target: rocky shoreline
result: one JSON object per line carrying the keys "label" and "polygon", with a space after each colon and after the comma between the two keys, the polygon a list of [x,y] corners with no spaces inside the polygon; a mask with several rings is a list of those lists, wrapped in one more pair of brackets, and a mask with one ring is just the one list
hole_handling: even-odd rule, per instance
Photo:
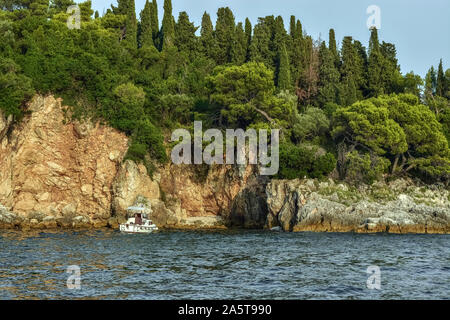
{"label": "rocky shoreline", "polygon": [[[366,233],[387,233],[450,234],[450,193],[447,189],[438,187],[430,188],[420,187],[409,180],[400,179],[389,183],[377,183],[372,186],[363,186],[358,189],[332,180],[324,181],[306,180],[273,180],[264,186],[265,194],[252,193],[247,189],[237,195],[232,203],[228,216],[171,217],[174,221],[168,223],[173,212],[165,207],[153,207],[155,214],[151,216],[162,229],[207,230],[221,230],[231,228],[262,229],[271,230],[276,229],[289,232],[343,232]],[[10,211],[4,206],[0,204],[0,229],[9,229],[25,231],[36,230],[76,230],[105,228],[118,229],[118,224],[124,221],[124,216],[112,216],[104,220],[90,219],[86,215],[68,214],[55,217],[35,212],[25,215],[19,215]],[[146,205],[159,202],[152,201],[140,195],[135,201],[135,205]]]}
{"label": "rocky shoreline", "polygon": [[450,192],[443,186],[429,186],[403,179],[387,183],[376,183],[371,186],[362,185],[357,188],[333,181],[301,180],[270,180],[257,174],[258,168],[251,166],[193,166],[155,165],[155,171],[149,174],[145,166],[124,158],[128,148],[128,138],[123,134],[100,123],[69,121],[69,108],[63,106],[60,98],[37,96],[29,104],[30,113],[20,124],[14,125],[0,113],[0,229],[29,230],[69,230],[107,228],[118,229],[118,224],[125,220],[126,207],[137,204],[152,206],[152,220],[162,229],[220,229],[231,228],[264,229],[279,228],[286,231],[347,232],[370,233],[378,232],[401,233],[450,233]]}
{"label": "rocky shoreline", "polygon": [[333,181],[321,182],[311,180],[273,181],[267,186],[269,212],[267,220],[269,226],[280,225],[285,231],[346,232],[369,233],[377,233],[381,232],[396,233],[446,234],[450,233],[450,192],[444,188],[437,188],[433,189],[418,186],[409,180],[400,179],[389,183],[377,183],[371,186],[363,186],[357,189],[344,184],[337,184]]}

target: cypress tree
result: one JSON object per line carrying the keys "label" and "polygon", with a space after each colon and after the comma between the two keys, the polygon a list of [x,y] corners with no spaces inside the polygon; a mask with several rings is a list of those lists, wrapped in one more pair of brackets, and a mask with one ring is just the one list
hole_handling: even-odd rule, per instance
{"label": "cypress tree", "polygon": [[287,80],[291,81],[290,70],[289,55],[287,51],[287,44],[290,40],[290,38],[287,34],[285,29],[283,20],[281,16],[279,16],[274,20],[273,27],[273,40],[271,46],[271,51],[274,52],[274,56],[273,65],[276,71],[275,76],[276,76],[275,83],[281,90],[285,90],[290,88],[291,84],[286,82]]}
{"label": "cypress tree", "polygon": [[286,47],[284,43],[282,43],[279,52],[279,61],[280,59],[278,74],[278,83],[277,83],[279,91],[289,90],[293,87],[292,86],[290,71],[290,66],[288,53]]}
{"label": "cypress tree", "polygon": [[380,52],[383,57],[383,61],[381,75],[384,91],[387,94],[394,93],[399,91],[398,84],[398,80],[401,76],[400,72],[400,68],[396,55],[396,48],[394,44],[388,43],[383,41],[380,47]]}
{"label": "cypress tree", "polygon": [[137,24],[135,8],[135,1],[133,0],[128,0],[126,8],[125,7],[126,16],[125,29],[126,27],[125,34],[125,40],[127,44],[130,48],[137,48]]}
{"label": "cypress tree", "polygon": [[300,21],[301,20],[297,20],[296,27],[296,33],[297,37],[304,39],[302,38],[304,38],[303,34],[303,30],[302,25]]}
{"label": "cypress tree", "polygon": [[217,20],[215,32],[215,37],[217,45],[215,57],[217,64],[223,64],[228,63],[232,61],[232,49],[235,37],[235,19],[230,7],[225,8],[219,8],[217,14]]}
{"label": "cypress tree", "polygon": [[172,4],[171,0],[164,0],[164,15],[160,35],[160,41],[161,49],[164,50],[174,46],[175,36],[175,26],[174,19],[172,13]]}
{"label": "cypress tree", "polygon": [[268,67],[272,67],[273,57],[270,49],[271,35],[271,31],[269,27],[265,22],[265,18],[259,18],[257,23],[254,28],[254,32],[250,49],[250,60],[256,62],[260,62],[264,63]]}
{"label": "cypress tree", "polygon": [[335,58],[332,50],[327,48],[325,42],[322,42],[319,51],[319,61],[320,65],[319,70],[319,84],[318,103],[322,106],[329,102],[337,103],[338,91],[338,86],[340,78],[340,74],[335,64]]}
{"label": "cypress tree", "polygon": [[360,41],[354,40],[353,44],[356,54],[356,64],[358,72],[357,75],[357,81],[356,83],[357,87],[362,94],[360,97],[366,96],[368,83],[368,58],[366,49]]}
{"label": "cypress tree", "polygon": [[249,19],[247,18],[246,17],[245,24],[245,34],[247,42],[246,46],[247,46],[246,58],[246,62],[248,62],[250,59],[250,49],[252,38],[252,25]]}
{"label": "cypress tree", "polygon": [[141,25],[140,36],[140,46],[143,47],[154,45],[153,37],[152,22],[152,11],[151,13],[152,4],[147,0],[146,1],[146,2],[143,10],[141,11],[140,16]]}
{"label": "cypress tree", "polygon": [[339,104],[346,106],[351,105],[363,96],[361,91],[359,85],[362,81],[362,67],[359,62],[358,54],[354,45],[353,44],[353,38],[348,36],[343,39],[341,54],[342,58],[340,71],[341,75],[341,82],[339,90]]}
{"label": "cypress tree", "polygon": [[151,23],[152,35],[153,41],[156,48],[161,48],[160,30],[159,23],[158,8],[157,1],[153,0],[150,6]]}
{"label": "cypress tree", "polygon": [[137,48],[137,23],[135,9],[135,0],[117,0],[118,5],[117,7],[111,6],[114,14],[126,15],[124,30],[123,28],[121,38],[128,47],[133,48]]}
{"label": "cypress tree", "polygon": [[303,38],[303,34],[301,22],[298,20],[294,24],[291,19],[291,28],[290,32],[291,36],[292,49],[290,51],[291,73],[291,77],[293,81],[293,85],[297,83],[305,67],[305,48],[304,46],[305,42]]}
{"label": "cypress tree", "polygon": [[303,64],[304,67],[297,83],[297,95],[300,101],[305,105],[311,104],[318,91],[319,77],[319,60],[318,49],[314,44],[311,36],[306,36],[304,42],[304,48],[305,52]]}
{"label": "cypress tree", "polygon": [[210,58],[214,58],[214,54],[216,49],[214,34],[213,25],[211,21],[210,15],[205,11],[202,18],[201,31],[200,39],[201,45],[201,49],[204,55]]}
{"label": "cypress tree", "polygon": [[445,73],[445,97],[450,100],[450,69],[447,69]]}
{"label": "cypress tree", "polygon": [[194,24],[189,21],[189,17],[187,13],[183,11],[179,15],[178,21],[175,28],[175,44],[177,48],[178,48],[180,52],[184,52],[188,57],[193,57],[198,49],[197,46],[197,38],[195,34],[198,28],[194,26]]}
{"label": "cypress tree", "polygon": [[293,15],[291,15],[290,20],[290,27],[289,32],[292,39],[294,39],[296,37],[296,33],[297,29],[296,26],[296,17]]}
{"label": "cypress tree", "polygon": [[425,91],[424,89],[425,97],[428,99],[432,97],[436,94],[436,90],[437,84],[436,74],[435,70],[433,66],[432,65],[427,74],[425,78]]}
{"label": "cypress tree", "polygon": [[337,46],[334,29],[330,29],[329,32],[329,49],[331,54],[332,54],[334,61],[335,67],[339,68],[339,54],[337,50]]}
{"label": "cypress tree", "polygon": [[237,24],[235,35],[235,42],[232,48],[232,62],[239,65],[243,64],[246,60],[247,52],[247,40],[245,32],[243,28],[243,24],[241,22]]}
{"label": "cypress tree", "polygon": [[277,53],[281,50],[284,45],[285,47],[285,43],[288,39],[288,36],[285,29],[283,19],[280,15],[275,19],[274,23],[273,36],[273,42],[272,46],[273,50]]}
{"label": "cypress tree", "polygon": [[436,85],[436,94],[439,96],[444,97],[446,92],[446,81],[443,69],[443,66],[442,59],[440,59],[440,63],[439,63],[437,76]]}
{"label": "cypress tree", "polygon": [[380,49],[377,29],[373,27],[371,30],[371,34],[369,44],[368,72],[368,90],[370,96],[377,96],[384,93],[384,88],[382,76],[383,64],[384,63],[382,53],[381,55]]}
{"label": "cypress tree", "polygon": [[374,27],[373,27],[369,30],[371,30],[371,34],[369,42],[369,56],[371,55],[373,51],[379,51],[379,45],[378,30]]}

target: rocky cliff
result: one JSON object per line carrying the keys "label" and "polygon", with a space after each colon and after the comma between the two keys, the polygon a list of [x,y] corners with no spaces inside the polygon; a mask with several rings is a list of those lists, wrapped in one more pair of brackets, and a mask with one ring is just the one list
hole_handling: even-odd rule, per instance
{"label": "rocky cliff", "polygon": [[356,188],[343,184],[337,184],[331,180],[327,182],[320,182],[313,180],[294,180],[288,181],[274,180],[266,187],[268,208],[267,228],[278,226],[287,231],[349,232],[368,233],[379,232],[402,233],[450,233],[450,194],[447,188],[436,186],[427,188],[418,186],[410,180],[400,179],[389,183],[377,183],[371,186],[362,186]]}
{"label": "rocky cliff", "polygon": [[0,202],[16,214],[23,220],[27,218],[49,226],[55,225],[57,220],[62,224],[66,224],[76,217],[79,222],[91,223],[97,226],[104,224],[104,220],[109,218],[112,198],[112,184],[127,148],[127,137],[111,128],[88,122],[82,123],[78,122],[66,123],[65,108],[61,106],[61,100],[48,97],[36,96],[29,105],[30,114],[19,124],[9,128],[8,133],[1,136],[0,147]]}
{"label": "rocky cliff", "polygon": [[266,228],[280,227],[286,231],[322,231],[450,233],[450,197],[448,189],[440,187],[419,187],[410,181],[401,180],[388,184],[378,184],[356,188],[345,185],[311,180],[270,180],[257,174],[258,170],[252,166],[177,166],[170,164],[158,167],[150,176],[145,166],[124,158],[128,148],[128,138],[123,134],[99,123],[70,121],[68,108],[64,107],[60,98],[36,96],[28,105],[29,113],[22,122],[13,125],[11,117],[7,118],[0,112],[0,228],[12,228],[19,229],[116,227],[124,220],[126,208],[136,204],[152,206],[152,219],[160,228],[223,228],[227,227]]}
{"label": "rocky cliff", "polygon": [[62,105],[62,100],[49,96],[37,96],[28,104],[29,113],[22,122],[13,126],[12,119],[0,114],[0,204],[0,227],[6,228],[103,227],[109,225],[115,228],[124,217],[126,208],[138,202],[151,205],[153,209],[153,219],[160,227],[187,228],[219,228],[234,224],[262,227],[266,217],[259,217],[256,222],[246,220],[240,206],[233,206],[234,199],[250,186],[259,186],[259,193],[264,196],[259,177],[253,173],[253,167],[242,168],[229,166],[206,167],[198,166],[177,166],[169,165],[158,168],[151,178],[142,164],[137,164],[129,160],[122,161],[128,148],[128,138],[123,134],[109,127],[90,122],[69,121],[68,108]]}

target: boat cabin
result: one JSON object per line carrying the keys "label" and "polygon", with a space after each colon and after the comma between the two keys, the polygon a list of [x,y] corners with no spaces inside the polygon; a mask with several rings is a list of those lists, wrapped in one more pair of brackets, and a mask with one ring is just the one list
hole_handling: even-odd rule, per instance
{"label": "boat cabin", "polygon": [[134,217],[134,222],[130,222],[133,224],[139,225],[143,225],[144,224],[144,220],[148,220],[148,215],[146,212],[147,209],[142,207],[131,207],[127,208],[127,215],[128,219],[133,219]]}

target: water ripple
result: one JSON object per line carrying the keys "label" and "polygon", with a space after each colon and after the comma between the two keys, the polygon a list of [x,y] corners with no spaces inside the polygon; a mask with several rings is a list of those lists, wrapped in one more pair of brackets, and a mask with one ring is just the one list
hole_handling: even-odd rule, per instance
{"label": "water ripple", "polygon": [[[215,232],[164,232],[148,235],[125,235],[112,231],[23,234],[12,232],[0,232],[0,299],[450,299],[450,235],[363,235],[353,234],[279,233],[244,231]],[[66,271],[69,265],[78,265],[81,270],[81,290],[69,290],[66,285],[69,275]],[[366,285],[369,276],[366,271],[372,264],[381,268],[381,290],[369,290]]]}

